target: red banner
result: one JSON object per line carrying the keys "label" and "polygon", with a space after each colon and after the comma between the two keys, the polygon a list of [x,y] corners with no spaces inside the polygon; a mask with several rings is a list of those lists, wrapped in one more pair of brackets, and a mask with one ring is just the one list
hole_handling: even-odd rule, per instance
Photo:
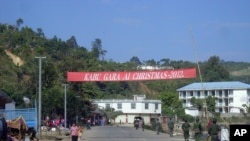
{"label": "red banner", "polygon": [[143,71],[123,72],[67,72],[67,81],[70,82],[81,82],[85,81],[89,82],[94,81],[132,81],[151,80],[163,80],[174,79],[191,78],[195,78],[196,76],[196,71],[195,67],[190,69],[168,70],[163,70]]}

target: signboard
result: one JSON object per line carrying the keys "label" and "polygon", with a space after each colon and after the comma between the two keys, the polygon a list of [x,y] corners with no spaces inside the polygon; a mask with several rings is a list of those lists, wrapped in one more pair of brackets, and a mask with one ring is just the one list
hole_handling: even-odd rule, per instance
{"label": "signboard", "polygon": [[163,80],[176,79],[191,78],[195,78],[196,76],[196,70],[195,68],[191,68],[189,69],[185,69],[167,70],[163,70],[143,71],[138,71],[118,72],[67,72],[67,81],[70,82],[80,82],[105,81],[134,81],[153,80]]}

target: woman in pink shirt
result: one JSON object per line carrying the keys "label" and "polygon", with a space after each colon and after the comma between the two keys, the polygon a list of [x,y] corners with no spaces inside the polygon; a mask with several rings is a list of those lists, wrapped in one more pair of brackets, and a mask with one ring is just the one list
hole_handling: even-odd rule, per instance
{"label": "woman in pink shirt", "polygon": [[78,125],[77,127],[75,123],[74,122],[70,129],[71,133],[72,141],[77,141],[78,139]]}

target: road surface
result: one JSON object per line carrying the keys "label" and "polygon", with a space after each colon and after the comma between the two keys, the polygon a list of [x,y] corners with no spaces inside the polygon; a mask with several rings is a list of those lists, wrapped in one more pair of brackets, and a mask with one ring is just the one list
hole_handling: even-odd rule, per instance
{"label": "road surface", "polygon": [[[155,131],[147,130],[142,131],[141,129],[136,130],[134,127],[130,126],[95,126],[90,129],[92,130],[87,130],[85,129],[82,139],[82,141],[184,141],[184,139],[182,136],[178,136],[170,137],[169,134],[164,133],[160,133],[158,136]],[[192,141],[192,139],[189,140]]]}

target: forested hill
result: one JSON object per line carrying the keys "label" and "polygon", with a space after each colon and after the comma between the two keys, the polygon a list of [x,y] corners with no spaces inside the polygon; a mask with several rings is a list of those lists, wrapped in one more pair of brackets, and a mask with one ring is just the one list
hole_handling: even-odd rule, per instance
{"label": "forested hill", "polygon": [[[175,69],[197,67],[196,63],[183,60],[171,60],[167,58],[163,58],[160,60],[141,60],[133,55],[129,61],[121,63],[114,60],[105,60],[105,54],[109,53],[102,46],[102,39],[93,39],[92,46],[90,49],[79,45],[74,36],[65,41],[56,37],[50,39],[46,37],[41,28],[39,28],[35,31],[27,26],[21,28],[22,22],[20,18],[15,25],[4,24],[0,24],[0,89],[8,95],[15,101],[17,106],[22,107],[26,106],[22,100],[24,96],[28,97],[32,100],[37,99],[38,87],[38,59],[35,57],[46,57],[46,59],[42,59],[42,81],[43,105],[49,105],[57,109],[63,109],[62,102],[64,98],[64,89],[62,85],[66,83],[66,71],[132,71],[137,70],[138,66],[143,65],[163,67],[171,67]],[[176,94],[176,89],[192,82],[199,81],[198,74],[196,79],[188,79],[164,81],[149,81],[127,82],[102,82],[80,83],[69,83],[67,90],[69,101],[74,101],[76,95],[81,97],[82,100],[87,101],[94,98],[131,98],[135,94],[146,94],[148,98],[160,98],[164,95],[169,94]],[[250,84],[250,63],[242,62],[229,62],[221,61],[218,56],[211,56],[207,61],[199,63],[202,75],[204,81],[228,81],[235,80],[245,82]],[[45,113],[53,109],[47,108]]]}

